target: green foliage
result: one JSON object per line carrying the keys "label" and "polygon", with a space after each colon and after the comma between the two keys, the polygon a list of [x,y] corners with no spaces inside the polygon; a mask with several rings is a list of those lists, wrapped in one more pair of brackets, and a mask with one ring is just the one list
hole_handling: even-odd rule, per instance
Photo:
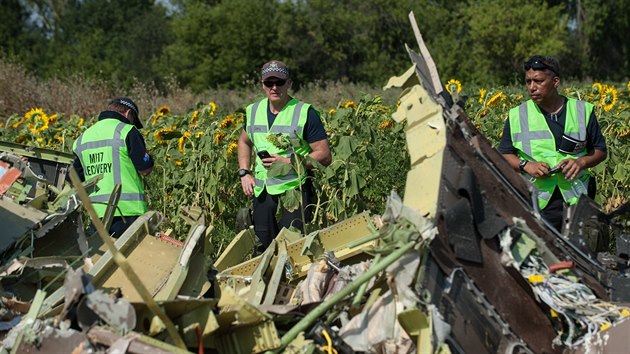
{"label": "green foliage", "polygon": [[471,2],[469,6],[464,9],[464,13],[472,41],[469,54],[474,66],[474,71],[469,73],[475,82],[493,83],[514,81],[515,74],[522,72],[522,64],[527,58],[537,54],[560,56],[567,51],[565,40],[567,36],[567,16],[563,14],[563,6],[550,7],[542,0],[532,1],[524,3],[517,0],[484,0]]}
{"label": "green foliage", "polygon": [[0,53],[14,58],[42,77],[67,77],[81,72],[91,79],[106,80],[113,88],[121,84],[126,92],[137,82],[156,85],[163,92],[167,81],[172,77],[196,93],[218,88],[240,89],[258,82],[260,65],[273,58],[284,60],[293,70],[296,90],[311,83],[338,81],[381,86],[392,73],[401,71],[409,65],[404,44],[416,49],[416,41],[407,17],[410,10],[414,12],[421,31],[442,75],[480,84],[510,84],[520,80],[521,63],[532,54],[555,55],[561,60],[564,77],[588,78],[595,77],[622,80],[630,69],[630,44],[624,37],[630,28],[630,0],[535,0],[526,2],[515,0],[478,0],[465,2],[454,0],[347,0],[331,2],[323,0],[170,0],[168,8],[153,0],[32,0],[27,1],[5,0],[0,5],[0,40]]}
{"label": "green foliage", "polygon": [[88,0],[78,2],[68,8],[64,16],[60,18],[54,32],[47,55],[48,61],[43,70],[48,76],[69,75],[79,70],[95,78],[106,80],[115,86],[131,87],[137,80],[144,82],[158,81],[163,76],[152,70],[152,63],[158,59],[165,44],[170,41],[170,35],[165,8],[154,5],[152,0],[115,0],[109,1]]}
{"label": "green foliage", "polygon": [[580,41],[580,46],[582,57],[582,76],[605,78],[616,80],[622,80],[627,78],[627,74],[630,70],[630,43],[627,39],[627,34],[630,30],[630,0],[583,0],[578,3],[582,6],[577,9],[580,17],[578,20],[581,26],[576,34]]}
{"label": "green foliage", "polygon": [[164,72],[173,73],[186,85],[190,86],[194,91],[199,91],[222,84],[229,87],[241,86],[254,80],[259,74],[259,68],[272,57],[283,58],[291,48],[283,48],[277,40],[274,32],[278,18],[289,4],[268,0],[262,1],[233,0],[212,4],[200,1],[188,1],[183,12],[173,18],[174,42],[165,49],[165,54],[160,63]]}

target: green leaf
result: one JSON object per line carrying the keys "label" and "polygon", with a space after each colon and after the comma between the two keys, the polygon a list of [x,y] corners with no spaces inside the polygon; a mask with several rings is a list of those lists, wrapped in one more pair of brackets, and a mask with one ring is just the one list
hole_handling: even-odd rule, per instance
{"label": "green leaf", "polygon": [[325,169],[325,165],[324,167],[320,162],[313,158],[309,156],[305,156],[305,160],[306,162],[311,164],[314,167],[319,170],[321,170]]}
{"label": "green leaf", "polygon": [[285,192],[280,198],[282,206],[288,211],[291,212],[298,209],[300,205],[301,199],[301,195],[300,190],[296,188]]}
{"label": "green leaf", "polygon": [[289,164],[284,163],[280,162],[274,162],[267,171],[267,175],[268,177],[272,177],[285,176],[294,171],[292,166]]}
{"label": "green leaf", "polygon": [[347,189],[346,194],[351,198],[359,194],[359,186],[360,184],[359,179],[356,173],[356,171],[352,170],[349,173],[349,185]]}
{"label": "green leaf", "polygon": [[216,193],[217,180],[215,176],[213,175],[211,175],[207,177],[205,191],[208,195],[212,195]]}
{"label": "green leaf", "polygon": [[625,168],[625,165],[621,164],[619,164],[615,166],[615,170],[613,176],[614,179],[618,181],[622,181],[622,182],[626,181],[627,177],[627,172]]}
{"label": "green leaf", "polygon": [[345,160],[349,158],[357,148],[357,143],[355,138],[351,136],[343,136],[340,137],[338,146],[334,150],[336,157],[342,160]]}

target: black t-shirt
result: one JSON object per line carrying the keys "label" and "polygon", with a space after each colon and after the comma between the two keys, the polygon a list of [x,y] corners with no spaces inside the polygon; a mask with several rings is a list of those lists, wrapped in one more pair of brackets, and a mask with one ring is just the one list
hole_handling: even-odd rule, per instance
{"label": "black t-shirt", "polygon": [[[127,135],[125,141],[128,153],[137,171],[142,171],[151,168],[154,164],[153,158],[148,154],[144,140],[141,134],[136,127],[132,127],[132,128]],[[129,124],[128,120],[118,112],[108,111],[104,111],[99,114],[98,120],[109,119],[115,119],[125,123]],[[80,159],[75,155],[75,159],[73,165],[82,180],[84,180],[83,166],[81,164]]]}
{"label": "black t-shirt", "polygon": [[[321,120],[318,112],[311,106],[307,113],[307,119],[304,127],[303,134],[303,138],[308,144],[323,140],[328,138],[328,137]],[[271,127],[273,124],[277,116],[277,114],[272,113],[268,104],[267,109],[268,126]],[[248,123],[247,120],[244,123],[243,129],[246,131],[246,127]]]}
{"label": "black t-shirt", "polygon": [[[594,112],[592,112],[586,129],[587,133],[587,138],[586,151],[589,152],[595,149],[606,151],[607,149],[605,139],[602,133]],[[556,149],[557,151],[563,135],[566,119],[566,105],[567,99],[565,96],[565,101],[561,110],[555,115],[550,114],[539,107],[544,116],[547,123],[552,133],[556,143]],[[497,150],[502,154],[517,154],[517,150],[512,143],[510,126],[508,117],[505,122],[502,136]]]}

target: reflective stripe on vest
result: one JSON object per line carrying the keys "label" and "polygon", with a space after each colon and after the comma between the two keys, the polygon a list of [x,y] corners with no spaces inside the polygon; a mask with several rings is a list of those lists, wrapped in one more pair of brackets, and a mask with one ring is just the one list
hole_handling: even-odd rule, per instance
{"label": "reflective stripe on vest", "polygon": [[[147,210],[143,185],[141,180],[126,150],[126,136],[131,129],[131,125],[112,119],[107,119],[98,122],[81,135],[74,143],[73,150],[80,160],[87,180],[102,173],[104,178],[96,184],[100,189],[90,194],[90,201],[95,202],[94,207],[99,217],[103,216],[107,205],[103,204],[109,200],[112,188],[116,184],[120,184],[122,189],[115,216],[124,215],[128,216],[144,214]],[[107,160],[103,160],[99,165],[106,165],[111,161],[111,168],[109,172],[105,166],[104,171],[86,171],[93,164],[85,160],[93,149],[95,154],[99,149],[107,155]],[[99,139],[94,136],[95,131],[111,131],[113,127],[113,139]],[[86,135],[96,140],[84,142]]]}
{"label": "reflective stripe on vest", "polygon": [[[246,131],[257,152],[265,150],[273,155],[277,154],[284,157],[289,157],[294,153],[305,156],[312,151],[307,142],[303,140],[303,131],[310,105],[292,98],[278,114],[271,127],[268,126],[267,112],[269,102],[267,98],[246,107],[247,120]],[[301,180],[306,177],[306,173],[298,177],[294,170],[283,176],[268,177],[261,160],[256,156],[254,193],[257,197],[266,187],[268,194],[279,194],[299,186]],[[272,134],[278,134],[287,135],[290,140],[300,140],[300,146],[283,150],[270,143],[266,138]]]}
{"label": "reflective stripe on vest", "polygon": [[[551,167],[555,166],[562,160],[566,158],[578,158],[587,154],[586,150],[576,155],[570,155],[557,151],[555,139],[539,107],[533,101],[529,100],[519,106],[510,110],[509,115],[511,135],[513,146],[517,149],[519,158],[534,161],[545,162]],[[564,134],[574,139],[581,141],[586,140],[586,130],[592,109],[592,105],[572,99],[567,99],[565,129]],[[544,208],[549,201],[556,186],[559,187],[565,201],[570,204],[575,204],[579,197],[573,190],[569,181],[565,179],[563,174],[559,173],[545,178],[536,179],[532,182],[538,189],[538,199],[540,208]],[[586,184],[590,176],[585,170],[578,178]]]}

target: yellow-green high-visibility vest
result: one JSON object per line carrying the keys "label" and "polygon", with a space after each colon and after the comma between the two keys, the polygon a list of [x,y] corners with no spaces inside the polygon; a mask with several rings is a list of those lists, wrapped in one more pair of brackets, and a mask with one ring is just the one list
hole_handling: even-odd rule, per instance
{"label": "yellow-green high-visibility vest", "polygon": [[[279,155],[285,157],[289,157],[294,153],[305,156],[312,152],[310,145],[303,139],[303,130],[306,123],[308,111],[311,105],[292,98],[278,114],[271,127],[269,127],[267,114],[269,99],[264,99],[250,105],[246,109],[246,131],[256,151],[267,151],[272,155]],[[265,169],[260,158],[256,155],[256,160],[254,174],[255,180],[254,195],[259,196],[265,188],[270,195],[277,195],[298,187],[303,179],[306,178],[306,171],[300,176],[293,170],[283,176],[268,177]],[[278,135],[287,137],[293,142],[298,141],[297,147],[292,145],[285,149],[279,148],[268,140],[269,135]]]}
{"label": "yellow-green high-visibility vest", "polygon": [[121,185],[121,194],[115,214],[117,216],[127,216],[142,215],[148,210],[145,195],[144,188],[141,178],[129,156],[125,140],[133,125],[122,122],[116,119],[102,119],[88,129],[74,142],[73,150],[82,164],[86,181],[98,175],[104,176],[97,184],[97,190],[89,195],[98,216],[103,217],[112,191],[116,183]]}
{"label": "yellow-green high-visibility vest", "polygon": [[[562,160],[566,158],[578,158],[587,154],[586,148],[575,154],[569,154],[557,151],[555,139],[540,109],[531,99],[509,111],[509,122],[513,146],[517,149],[519,158],[531,161],[546,162],[550,167],[554,167]],[[576,141],[585,142],[587,138],[587,133],[586,129],[594,106],[589,103],[573,99],[568,99],[566,105],[566,118],[564,134]],[[547,205],[556,186],[560,189],[564,200],[571,205],[576,204],[579,196],[571,186],[571,182],[566,180],[562,173],[557,173],[545,178],[539,178],[532,181],[538,190],[538,202],[541,209]],[[587,171],[583,171],[577,178],[587,185],[590,176]]]}

